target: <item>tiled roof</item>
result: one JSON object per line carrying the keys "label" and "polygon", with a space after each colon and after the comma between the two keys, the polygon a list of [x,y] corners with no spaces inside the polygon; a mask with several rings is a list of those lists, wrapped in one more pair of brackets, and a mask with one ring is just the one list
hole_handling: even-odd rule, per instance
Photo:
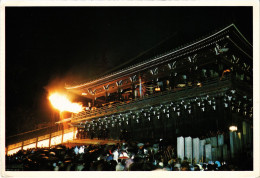
{"label": "tiled roof", "polygon": [[87,82],[83,82],[77,85],[71,86],[65,86],[66,89],[75,89],[94,84],[104,80],[108,80],[112,78],[117,76],[121,76],[128,71],[130,71],[149,63],[156,61],[160,61],[159,60],[168,56],[173,55],[178,53],[182,53],[195,47],[203,43],[205,43],[214,38],[218,38],[225,33],[227,33],[231,29],[237,32],[246,45],[252,47],[252,46],[247,40],[241,33],[234,24],[231,24],[223,28],[208,35],[200,38],[195,41],[190,42],[180,46],[177,45],[181,40],[183,44],[184,43],[192,39],[192,37],[188,34],[179,33],[175,36],[179,39],[175,40],[168,40],[154,49],[153,49],[142,55],[131,59],[128,61],[105,73],[105,75],[97,77],[96,79]]}

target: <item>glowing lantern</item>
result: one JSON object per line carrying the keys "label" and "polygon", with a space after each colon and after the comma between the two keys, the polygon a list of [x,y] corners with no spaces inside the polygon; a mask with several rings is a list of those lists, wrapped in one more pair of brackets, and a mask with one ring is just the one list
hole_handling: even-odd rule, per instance
{"label": "glowing lantern", "polygon": [[235,125],[231,126],[230,125],[229,130],[233,132],[233,131],[237,131],[237,126],[233,126]]}
{"label": "glowing lantern", "polygon": [[155,91],[160,91],[160,87],[158,85],[155,89]]}
{"label": "glowing lantern", "polygon": [[197,84],[198,87],[202,87],[202,85],[199,81]]}

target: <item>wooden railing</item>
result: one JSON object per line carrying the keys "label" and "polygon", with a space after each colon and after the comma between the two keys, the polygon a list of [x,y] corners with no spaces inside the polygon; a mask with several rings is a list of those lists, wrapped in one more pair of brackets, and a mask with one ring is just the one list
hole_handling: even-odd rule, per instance
{"label": "wooden railing", "polygon": [[83,112],[77,114],[72,117],[72,123],[76,123],[88,119],[105,116],[106,115],[110,115],[117,112],[123,112],[129,110],[134,110],[148,106],[174,101],[181,100],[185,98],[195,97],[197,96],[206,95],[210,93],[218,93],[222,90],[224,91],[231,87],[231,77],[232,76],[228,75],[220,81],[219,78],[211,79],[213,80],[208,80],[203,82],[201,87],[195,86],[189,86],[182,88],[179,90],[173,90],[161,92],[139,98],[124,102],[116,103],[106,106],[101,107],[94,110],[83,111]]}

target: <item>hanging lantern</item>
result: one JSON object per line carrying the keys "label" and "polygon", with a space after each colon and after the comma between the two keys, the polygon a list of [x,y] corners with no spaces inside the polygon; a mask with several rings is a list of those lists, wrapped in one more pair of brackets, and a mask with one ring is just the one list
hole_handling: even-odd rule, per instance
{"label": "hanging lantern", "polygon": [[198,87],[202,87],[202,83],[198,82],[197,85]]}
{"label": "hanging lantern", "polygon": [[224,103],[225,108],[229,107],[228,106],[228,104],[226,103]]}
{"label": "hanging lantern", "polygon": [[168,119],[170,116],[169,114],[166,115]]}
{"label": "hanging lantern", "polygon": [[188,110],[189,114],[191,114],[191,110]]}
{"label": "hanging lantern", "polygon": [[180,112],[177,112],[177,115],[180,116]]}
{"label": "hanging lantern", "polygon": [[160,91],[160,87],[158,85],[155,89],[156,92],[159,92]]}
{"label": "hanging lantern", "polygon": [[160,117],[161,116],[157,115],[157,119],[160,119]]}
{"label": "hanging lantern", "polygon": [[216,110],[216,106],[214,104],[213,109],[214,110]]}
{"label": "hanging lantern", "polygon": [[150,117],[148,117],[149,122],[150,121]]}
{"label": "hanging lantern", "polygon": [[229,127],[229,130],[232,132],[237,131],[237,126],[233,125]]}

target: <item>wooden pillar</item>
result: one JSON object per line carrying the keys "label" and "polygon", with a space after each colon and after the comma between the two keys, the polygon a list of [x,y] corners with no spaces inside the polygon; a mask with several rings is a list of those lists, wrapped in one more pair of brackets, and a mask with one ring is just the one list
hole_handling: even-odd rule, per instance
{"label": "wooden pillar", "polygon": [[74,127],[73,130],[73,141],[75,138],[76,127]]}
{"label": "wooden pillar", "polygon": [[51,146],[51,132],[49,135],[49,149]]}
{"label": "wooden pillar", "polygon": [[62,134],[61,143],[63,143],[64,133],[64,128],[62,124]]}
{"label": "wooden pillar", "polygon": [[36,150],[38,146],[38,135],[36,138]]}
{"label": "wooden pillar", "polygon": [[22,150],[23,150],[24,145],[24,141],[22,141],[21,151]]}
{"label": "wooden pillar", "polygon": [[135,87],[136,75],[132,76],[130,78],[131,83],[132,95],[132,99],[135,99]]}
{"label": "wooden pillar", "polygon": [[95,105],[95,94],[92,101],[92,107],[96,106]]}
{"label": "wooden pillar", "polygon": [[118,101],[121,101],[121,92],[122,80],[116,82],[118,89],[118,99],[117,97]]}
{"label": "wooden pillar", "polygon": [[109,85],[107,85],[105,86],[102,87],[105,89],[105,102],[108,102],[108,95]]}
{"label": "wooden pillar", "polygon": [[6,146],[5,149],[5,155],[9,154],[8,153],[8,146]]}
{"label": "wooden pillar", "polygon": [[132,90],[132,99],[135,99],[135,86],[133,82],[132,84],[132,88],[131,86]]}
{"label": "wooden pillar", "polygon": [[118,86],[118,97],[117,98],[119,102],[121,99],[121,89],[119,85]]}
{"label": "wooden pillar", "polygon": [[106,88],[105,93],[105,101],[107,104],[108,100],[108,92]]}

